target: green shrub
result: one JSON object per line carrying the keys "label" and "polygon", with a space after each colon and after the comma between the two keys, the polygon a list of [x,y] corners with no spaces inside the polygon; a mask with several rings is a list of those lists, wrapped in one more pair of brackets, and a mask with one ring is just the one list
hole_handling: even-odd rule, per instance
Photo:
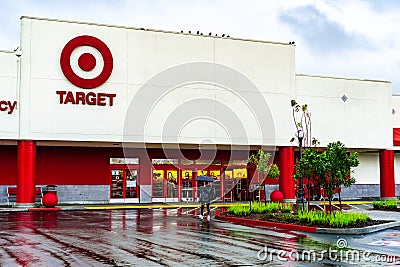
{"label": "green shrub", "polygon": [[398,201],[397,199],[393,199],[391,200],[386,200],[384,201],[384,205],[387,209],[396,210],[398,206]]}
{"label": "green shrub", "polygon": [[265,214],[266,213],[274,213],[280,211],[286,213],[292,212],[292,208],[291,204],[287,204],[277,203],[272,202],[265,204],[262,202],[251,202],[251,208],[250,210],[250,206],[243,206],[243,205],[239,203],[235,203],[235,205],[228,207],[228,213],[233,214],[238,216],[242,216],[247,215],[251,213]]}
{"label": "green shrub", "polygon": [[[338,212],[326,213],[322,211],[299,211],[297,215],[294,215],[290,213],[285,213],[282,211],[291,211],[291,204],[269,203],[265,204],[260,202],[252,202],[251,205],[252,209],[248,206],[238,203],[228,208],[228,213],[233,214],[236,216],[246,216],[252,213],[266,214],[263,217],[267,220],[271,218],[275,219],[280,217],[282,221],[289,223],[302,222],[311,225],[323,225],[339,228],[344,228],[354,226],[361,222],[364,223],[372,219],[366,213],[344,212]],[[283,212],[273,215],[272,213],[276,212],[279,210]]]}
{"label": "green shrub", "polygon": [[383,208],[383,201],[381,200],[377,201],[373,201],[373,208],[375,209],[379,209]]}
{"label": "green shrub", "polygon": [[298,213],[299,221],[313,225],[328,225],[332,227],[339,228],[345,228],[349,226],[353,226],[360,222],[365,222],[372,219],[365,213],[343,212],[326,213],[322,211],[301,211]]}
{"label": "green shrub", "polygon": [[236,203],[235,205],[228,207],[228,213],[230,214],[234,214],[236,216],[245,216],[250,214],[250,207],[241,205],[240,203]]}
{"label": "green shrub", "polygon": [[279,210],[284,213],[290,213],[292,210],[292,205],[288,203],[279,203]]}
{"label": "green shrub", "polygon": [[266,209],[266,207],[263,203],[259,202],[252,202],[251,206],[252,208],[252,212],[260,214],[264,213]]}
{"label": "green shrub", "polygon": [[265,211],[268,213],[273,213],[278,211],[279,209],[279,203],[271,202],[269,204],[268,202],[266,206],[265,207]]}
{"label": "green shrub", "polygon": [[386,200],[382,201],[382,200],[377,201],[373,201],[373,208],[376,209],[382,209],[384,208],[392,210],[396,210],[398,206],[398,199],[394,199],[390,200]]}

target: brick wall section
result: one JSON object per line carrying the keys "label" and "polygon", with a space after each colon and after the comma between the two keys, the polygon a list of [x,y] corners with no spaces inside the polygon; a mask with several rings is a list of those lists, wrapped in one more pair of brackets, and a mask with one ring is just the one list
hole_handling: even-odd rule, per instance
{"label": "brick wall section", "polygon": [[357,198],[361,198],[370,197],[379,198],[380,196],[380,185],[378,184],[357,184],[355,185],[354,185],[349,188],[342,188],[341,197],[346,199]]}
{"label": "brick wall section", "polygon": [[0,203],[4,203],[3,204],[7,203],[7,186],[0,186]]}
{"label": "brick wall section", "polygon": [[[110,195],[110,185],[63,185],[61,186],[57,186],[57,195],[59,200],[59,204],[67,203],[70,204],[76,203],[80,204],[101,203],[109,203]],[[0,186],[0,204],[7,204],[7,186]],[[36,185],[38,186],[45,187],[42,185]]]}
{"label": "brick wall section", "polygon": [[59,203],[69,203],[78,202],[78,203],[82,202],[86,203],[93,202],[109,202],[110,196],[110,185],[62,185],[57,187],[57,195],[59,199]]}

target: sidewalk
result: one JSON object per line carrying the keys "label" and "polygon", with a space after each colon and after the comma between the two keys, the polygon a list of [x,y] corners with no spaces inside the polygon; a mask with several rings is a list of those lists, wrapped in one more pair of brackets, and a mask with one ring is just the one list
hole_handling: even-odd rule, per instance
{"label": "sidewalk", "polygon": [[385,220],[396,221],[400,221],[400,212],[389,211],[371,210],[364,210],[364,212],[368,213],[370,217],[374,220]]}
{"label": "sidewalk", "polygon": [[[118,204],[114,204],[98,205],[94,204],[58,205],[54,208],[46,208],[42,206],[33,208],[21,207],[0,207],[0,212],[47,211],[73,211],[78,210],[82,211],[87,210],[107,210],[130,209],[167,209],[190,208],[194,209],[200,207],[199,203],[174,202],[172,203],[153,203],[139,204],[141,203],[129,204],[124,203]],[[351,211],[356,212],[364,212],[369,214],[372,219],[377,220],[383,220],[400,221],[400,212],[383,211],[368,209],[366,208],[369,203],[372,209],[372,201],[343,201],[342,204],[353,206]],[[234,202],[218,202],[211,204],[211,207],[222,208],[238,204]],[[242,206],[248,206],[249,202],[243,202]],[[323,204],[323,202],[314,202],[318,204]],[[358,205],[364,208],[357,208]],[[334,205],[339,203],[333,202]]]}

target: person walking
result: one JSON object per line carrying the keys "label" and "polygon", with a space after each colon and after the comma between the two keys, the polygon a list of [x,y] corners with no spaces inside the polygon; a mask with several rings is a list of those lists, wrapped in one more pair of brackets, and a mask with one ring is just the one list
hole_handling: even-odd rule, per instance
{"label": "person walking", "polygon": [[215,191],[211,184],[211,182],[206,182],[203,187],[202,185],[199,190],[199,201],[201,205],[200,208],[200,213],[199,217],[202,221],[203,220],[204,208],[206,205],[207,211],[207,221],[210,221],[211,217],[210,204],[211,200],[212,202],[215,198]]}

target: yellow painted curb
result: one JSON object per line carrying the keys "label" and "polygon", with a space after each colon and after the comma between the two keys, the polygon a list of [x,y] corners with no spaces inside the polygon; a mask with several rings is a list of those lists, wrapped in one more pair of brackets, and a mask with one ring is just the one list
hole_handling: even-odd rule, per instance
{"label": "yellow painted curb", "polygon": [[[372,201],[342,201],[342,204],[349,205],[358,205],[367,204],[371,204],[374,202]],[[319,201],[317,202],[313,202],[311,203],[315,203],[320,205],[326,203],[324,204],[329,205],[329,201]],[[330,202],[334,205],[338,205],[341,203],[338,201],[332,201],[334,202]]]}
{"label": "yellow painted curb", "polygon": [[[167,209],[190,208],[200,208],[200,203],[192,204],[187,204],[183,203],[181,204],[176,204],[142,205],[116,205],[94,206],[84,206],[84,209],[91,210],[103,210],[124,209]],[[245,206],[249,206],[249,203],[215,203],[210,205],[213,207],[219,207],[217,208],[225,207],[229,207],[235,205]],[[374,201],[342,201],[342,205],[353,205],[372,204]],[[328,205],[330,203],[327,201],[323,202],[322,200],[317,202],[312,202],[312,204],[324,205]],[[333,201],[332,204],[335,205],[341,204],[337,201]]]}

